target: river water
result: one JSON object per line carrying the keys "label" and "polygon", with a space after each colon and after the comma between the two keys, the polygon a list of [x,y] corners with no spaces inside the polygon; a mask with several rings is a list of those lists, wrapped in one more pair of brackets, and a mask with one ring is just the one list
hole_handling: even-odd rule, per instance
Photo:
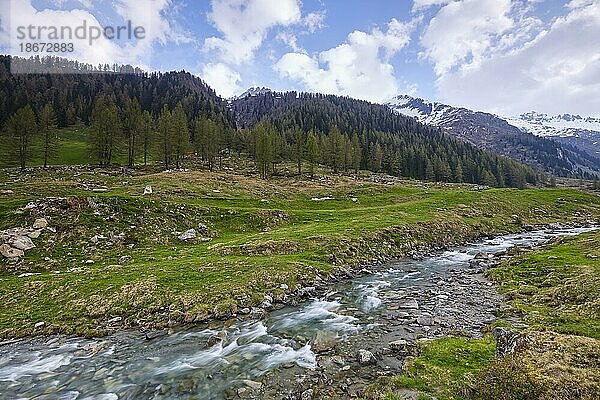
{"label": "river water", "polygon": [[[575,235],[591,230],[585,227],[509,235],[450,250],[422,260],[404,260],[392,262],[373,269],[372,274],[334,285],[326,296],[271,312],[263,321],[237,321],[232,324],[222,324],[203,329],[186,330],[148,340],[139,332],[126,332],[95,340],[57,336],[25,340],[0,347],[0,399],[102,400],[137,399],[311,398],[319,389],[332,398],[358,393],[370,379],[377,376],[376,370],[397,373],[401,365],[400,357],[389,350],[390,343],[402,339],[414,341],[420,338],[440,337],[454,330],[477,338],[483,326],[494,320],[494,313],[501,300],[491,285],[470,262],[479,254],[493,255],[514,246],[535,246],[559,236]],[[358,349],[369,350],[374,356],[373,365],[365,366],[355,359]],[[318,354],[314,350],[314,337],[328,351]]]}

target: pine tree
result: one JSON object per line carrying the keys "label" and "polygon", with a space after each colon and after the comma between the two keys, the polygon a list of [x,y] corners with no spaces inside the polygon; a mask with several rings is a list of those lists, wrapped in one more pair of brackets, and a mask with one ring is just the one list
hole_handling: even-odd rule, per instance
{"label": "pine tree", "polygon": [[313,131],[310,131],[307,138],[306,147],[306,158],[309,164],[309,171],[312,178],[314,175],[315,167],[318,162],[320,155],[318,140]]}
{"label": "pine tree", "polygon": [[330,166],[332,167],[334,173],[337,173],[340,169],[344,168],[344,163],[345,143],[344,136],[336,126],[334,126],[329,133],[328,138],[327,136],[328,145],[327,147]]}
{"label": "pine tree", "polygon": [[189,150],[190,144],[190,138],[187,118],[183,107],[180,102],[176,107],[171,116],[173,149],[176,167],[179,169],[183,160],[185,153]]}
{"label": "pine tree", "polygon": [[374,148],[373,153],[372,168],[374,172],[380,172],[382,167],[383,157],[383,152],[380,144],[377,142]]}
{"label": "pine tree", "polygon": [[352,137],[351,143],[352,155],[352,167],[357,175],[359,171],[361,163],[362,157],[362,151],[359,140],[358,136],[355,132]]}
{"label": "pine tree", "polygon": [[253,129],[254,134],[256,137],[256,154],[255,154],[257,166],[262,179],[267,179],[268,176],[273,163],[275,159],[275,138],[277,133],[274,127],[268,122],[262,122]]}
{"label": "pine tree", "polygon": [[123,130],[127,141],[128,161],[127,160],[128,166],[133,167],[135,162],[135,157],[138,144],[137,142],[139,138],[140,133],[142,113],[140,105],[136,99],[126,101],[126,103],[123,114]]}
{"label": "pine tree", "polygon": [[93,153],[100,165],[107,166],[111,164],[115,155],[116,155],[120,148],[122,133],[122,125],[119,116],[119,111],[112,97],[100,96],[96,101],[92,114],[92,136],[91,144]]}
{"label": "pine tree", "polygon": [[49,102],[42,109],[39,114],[39,121],[38,125],[42,140],[44,164],[44,168],[47,168],[49,160],[56,152],[56,148],[58,139],[57,132],[57,122],[53,107]]}
{"label": "pine tree", "polygon": [[144,111],[141,116],[140,121],[140,139],[142,147],[144,162],[144,166],[148,165],[147,164],[149,151],[154,139],[154,129],[152,117],[148,111]]}
{"label": "pine tree", "polygon": [[15,154],[20,166],[21,170],[24,170],[32,152],[32,144],[37,132],[37,126],[34,112],[31,106],[27,105],[14,113],[9,119],[7,123],[6,130],[9,151],[8,156],[10,159],[10,153]]}
{"label": "pine tree", "polygon": [[297,165],[298,175],[301,176],[302,174],[302,162],[304,158],[305,148],[306,144],[304,138],[304,134],[299,127],[295,126],[292,131],[292,135],[294,140],[292,148],[293,158]]}
{"label": "pine tree", "polygon": [[173,132],[172,115],[165,103],[158,119],[157,134],[157,142],[163,161],[166,170],[170,169],[173,153]]}

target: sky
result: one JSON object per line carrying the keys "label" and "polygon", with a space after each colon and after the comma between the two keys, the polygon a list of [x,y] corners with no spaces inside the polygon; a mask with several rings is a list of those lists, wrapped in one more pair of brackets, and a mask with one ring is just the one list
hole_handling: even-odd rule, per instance
{"label": "sky", "polygon": [[453,105],[510,116],[534,110],[550,114],[572,113],[600,117],[600,0],[41,0],[2,0],[0,7],[0,52],[14,54],[14,26],[30,24],[80,24],[83,19],[105,26],[129,20],[147,28],[147,41],[112,41],[103,38],[90,46],[77,46],[71,57],[91,63],[126,63],[160,71],[186,70],[202,78],[223,97],[238,95],[250,87],[259,86],[283,91],[290,90],[339,94],[381,103],[403,93]]}

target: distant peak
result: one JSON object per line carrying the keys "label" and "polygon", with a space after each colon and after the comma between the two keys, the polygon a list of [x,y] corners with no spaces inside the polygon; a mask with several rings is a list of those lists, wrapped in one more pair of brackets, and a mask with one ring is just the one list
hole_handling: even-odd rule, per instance
{"label": "distant peak", "polygon": [[261,95],[267,93],[271,93],[274,91],[269,88],[265,87],[251,87],[239,96],[235,96],[231,99],[234,100],[241,99],[249,97],[253,97]]}

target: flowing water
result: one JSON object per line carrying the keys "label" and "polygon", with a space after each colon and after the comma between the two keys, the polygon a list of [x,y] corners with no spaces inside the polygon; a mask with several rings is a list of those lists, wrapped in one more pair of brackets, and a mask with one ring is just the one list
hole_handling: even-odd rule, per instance
{"label": "flowing water", "polygon": [[[282,399],[287,385],[291,394],[299,384],[294,377],[317,370],[332,359],[313,353],[313,337],[338,344],[333,354],[338,354],[336,372],[348,374],[360,366],[342,360],[354,357],[350,353],[359,348],[370,348],[374,353],[394,340],[442,336],[451,329],[461,329],[477,337],[482,326],[494,320],[493,313],[499,299],[487,281],[475,272],[465,279],[471,260],[479,253],[495,254],[516,245],[535,246],[557,236],[576,235],[591,229],[579,228],[549,231],[541,231],[505,236],[444,252],[423,260],[400,260],[377,268],[372,274],[332,286],[332,292],[321,298],[272,312],[262,321],[237,321],[229,326],[225,324],[209,329],[187,330],[149,340],[139,333],[125,332],[94,340],[61,337],[37,338],[0,346],[0,399],[15,399],[109,400],[118,399],[218,399],[239,396],[247,390],[263,391],[260,396],[246,398],[276,398],[264,388],[274,387]],[[398,358],[383,352],[378,361],[382,368],[393,369]],[[303,386],[310,388],[310,381]]]}

